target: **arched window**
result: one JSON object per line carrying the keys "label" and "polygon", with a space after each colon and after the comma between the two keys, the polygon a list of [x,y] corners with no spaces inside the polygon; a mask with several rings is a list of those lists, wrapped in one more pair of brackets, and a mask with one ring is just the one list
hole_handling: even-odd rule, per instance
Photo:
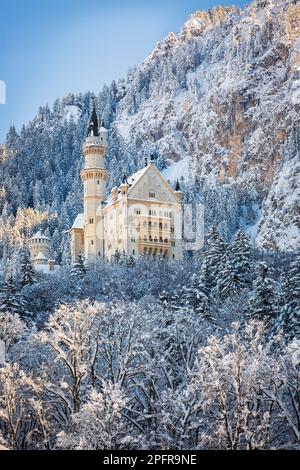
{"label": "arched window", "polygon": [[168,243],[168,239],[166,238],[164,239],[164,243],[168,244],[166,243]]}

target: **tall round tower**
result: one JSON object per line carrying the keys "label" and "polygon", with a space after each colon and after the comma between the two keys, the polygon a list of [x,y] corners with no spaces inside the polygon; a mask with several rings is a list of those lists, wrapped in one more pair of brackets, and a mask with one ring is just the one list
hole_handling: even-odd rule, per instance
{"label": "tall round tower", "polygon": [[83,145],[83,153],[85,161],[84,168],[81,172],[81,177],[84,187],[84,247],[85,257],[89,258],[97,256],[103,256],[104,252],[104,233],[102,209],[104,201],[106,197],[106,184],[109,174],[105,166],[105,160],[107,149],[107,130],[102,126],[100,127],[94,105],[88,127],[87,136]]}

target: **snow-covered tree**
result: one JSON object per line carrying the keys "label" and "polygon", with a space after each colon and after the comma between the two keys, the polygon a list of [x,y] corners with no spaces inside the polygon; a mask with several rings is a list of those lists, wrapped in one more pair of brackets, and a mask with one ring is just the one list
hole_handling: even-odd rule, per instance
{"label": "snow-covered tree", "polygon": [[13,314],[8,312],[0,312],[0,341],[2,341],[4,346],[4,355],[3,360],[6,361],[7,359],[7,355],[12,346],[23,336],[27,329],[25,324],[21,318],[17,314]]}
{"label": "snow-covered tree", "polygon": [[272,412],[272,404],[262,396],[261,389],[272,389],[273,372],[276,367],[276,361],[272,356],[270,352],[271,345],[264,341],[264,325],[253,322],[241,329],[238,324],[232,324],[233,332],[221,338],[214,336],[209,337],[207,346],[200,348],[198,355],[195,372],[188,387],[189,396],[195,400],[193,408],[194,418],[190,421],[191,445],[197,448],[232,449],[256,449],[268,447],[270,439]]}
{"label": "snow-covered tree", "polygon": [[233,263],[231,259],[226,259],[225,263],[219,273],[218,290],[221,298],[226,298],[230,296],[230,295],[234,295],[243,287],[243,283],[241,279],[241,275],[237,272]]}
{"label": "snow-covered tree", "polygon": [[87,271],[87,268],[85,262],[84,256],[79,252],[72,266],[71,272],[71,276],[74,281],[79,280],[81,280],[85,275]]}
{"label": "snow-covered tree", "polygon": [[281,310],[280,314],[276,323],[275,330],[283,329],[290,337],[297,337],[300,332],[300,257],[298,254],[292,262],[288,271],[284,277],[284,281],[283,290],[280,308]]}
{"label": "snow-covered tree", "polygon": [[107,449],[111,450],[122,449],[128,449],[133,440],[126,425],[126,419],[122,414],[125,410],[126,402],[123,391],[118,384],[103,381],[99,392],[92,388],[87,398],[87,402],[84,404],[79,412],[72,415],[72,420],[71,429],[67,432],[62,432],[58,437],[58,447],[65,449],[80,450],[100,450]]}
{"label": "snow-covered tree", "polygon": [[276,300],[276,296],[274,282],[268,275],[268,267],[265,262],[259,262],[257,269],[257,276],[254,282],[254,291],[249,303],[249,316],[256,319],[265,321],[269,321],[275,318],[277,311]]}
{"label": "snow-covered tree", "polygon": [[209,297],[210,287],[210,281],[208,277],[207,268],[206,266],[203,266],[200,275],[194,274],[191,279],[191,287],[185,287],[184,290],[183,301],[185,306],[189,309],[205,318],[210,318],[211,314],[211,301]]}
{"label": "snow-covered tree", "polygon": [[31,436],[35,429],[35,425],[33,413],[30,407],[30,403],[29,399],[34,396],[33,391],[35,387],[34,383],[30,377],[23,372],[18,363],[4,365],[0,369],[0,428],[5,441],[9,444],[9,448],[16,450],[23,449],[30,443]]}
{"label": "snow-covered tree", "polygon": [[86,300],[72,305],[61,305],[52,315],[46,325],[45,331],[37,334],[37,339],[48,346],[54,352],[57,361],[61,362],[65,372],[66,382],[65,391],[70,397],[66,399],[67,403],[71,399],[70,409],[75,413],[79,411],[81,403],[81,399],[82,387],[87,380],[92,380],[95,372],[94,367],[99,346],[99,323],[105,314],[105,307],[101,304],[92,304]]}
{"label": "snow-covered tree", "polygon": [[251,274],[251,270],[253,266],[252,252],[253,252],[249,238],[240,229],[236,234],[229,246],[229,251],[228,255],[230,259],[236,275],[238,276],[240,282],[244,285],[249,281],[249,275]]}
{"label": "snow-covered tree", "polygon": [[223,267],[225,262],[226,246],[224,241],[215,227],[212,227],[209,231],[207,237],[207,246],[204,253],[204,262],[205,269],[209,270],[210,275],[212,284],[217,283],[220,273],[220,272]]}
{"label": "snow-covered tree", "polygon": [[19,291],[17,286],[15,282],[12,277],[9,277],[2,285],[0,289],[0,312],[6,312],[23,316],[27,314],[26,306],[21,292]]}
{"label": "snow-covered tree", "polygon": [[22,262],[21,265],[21,286],[24,287],[28,285],[30,285],[36,282],[36,276],[34,268],[32,265],[28,251],[26,251],[23,256]]}

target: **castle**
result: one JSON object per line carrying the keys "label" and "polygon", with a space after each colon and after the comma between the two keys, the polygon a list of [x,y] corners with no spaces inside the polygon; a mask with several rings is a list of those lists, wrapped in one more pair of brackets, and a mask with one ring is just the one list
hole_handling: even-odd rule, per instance
{"label": "castle", "polygon": [[174,191],[160,172],[151,157],[150,163],[146,158],[144,167],[129,177],[124,174],[121,185],[112,187],[111,194],[107,197],[107,184],[109,176],[105,161],[108,143],[107,132],[103,125],[99,126],[98,119],[94,105],[88,126],[87,136],[83,145],[84,168],[80,173],[84,188],[84,212],[77,215],[71,230],[71,252],[73,262],[80,252],[88,260],[101,258],[109,261],[118,250],[134,257],[145,255],[178,260],[182,258],[182,194],[178,181]]}

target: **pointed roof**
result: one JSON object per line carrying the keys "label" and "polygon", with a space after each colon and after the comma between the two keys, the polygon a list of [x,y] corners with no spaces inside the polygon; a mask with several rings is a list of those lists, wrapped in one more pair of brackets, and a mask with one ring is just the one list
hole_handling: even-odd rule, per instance
{"label": "pointed roof", "polygon": [[50,240],[50,238],[44,235],[41,230],[38,231],[29,239],[32,240],[36,239],[41,238],[45,239]]}
{"label": "pointed roof", "polygon": [[[160,179],[168,190],[169,190],[170,194],[173,194],[173,198],[175,199],[175,194],[176,190],[173,190],[162,174],[160,172],[156,166],[153,160],[151,162],[135,173],[128,177],[127,178],[125,174],[126,179],[122,178],[123,183],[126,182],[129,187],[128,192],[128,194],[130,194],[135,186],[150,168],[154,169],[159,177]],[[106,200],[105,202],[106,206],[107,207],[111,205],[113,201],[112,195],[110,194]],[[116,186],[113,188],[117,188],[120,194],[121,188]],[[178,190],[181,191],[181,189]],[[178,184],[179,186],[179,181]]]}
{"label": "pointed roof", "polygon": [[84,227],[84,215],[85,214],[81,213],[77,215],[72,227],[72,229],[83,229]]}
{"label": "pointed roof", "polygon": [[175,190],[176,192],[180,192],[181,190],[180,183],[179,185],[179,181],[178,178],[175,186]]}
{"label": "pointed roof", "polygon": [[48,259],[41,251],[35,258],[35,260],[45,260],[47,261]]}
{"label": "pointed roof", "polygon": [[99,124],[95,106],[95,104],[93,104],[93,108],[88,126],[87,137],[90,137],[99,136]]}

